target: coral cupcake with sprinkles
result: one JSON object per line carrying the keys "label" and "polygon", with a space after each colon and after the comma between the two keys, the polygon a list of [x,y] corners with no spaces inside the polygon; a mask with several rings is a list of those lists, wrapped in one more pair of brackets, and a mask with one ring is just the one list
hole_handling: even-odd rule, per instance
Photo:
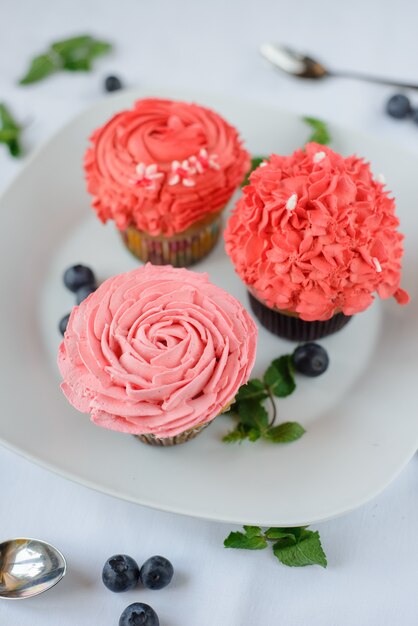
{"label": "coral cupcake with sprinkles", "polygon": [[226,249],[239,275],[249,290],[250,302],[255,315],[268,330],[284,338],[300,341],[317,339],[338,331],[349,322],[352,316],[368,308],[377,294],[382,299],[394,297],[399,304],[407,304],[409,296],[400,286],[404,236],[398,231],[399,221],[395,213],[395,200],[385,188],[382,176],[374,178],[368,163],[356,156],[344,157],[325,146],[311,143],[289,156],[273,155],[254,171],[228,222],[225,234]]}
{"label": "coral cupcake with sprinkles", "polygon": [[84,160],[87,188],[93,199],[92,204],[101,222],[113,220],[120,231],[126,246],[138,259],[156,264],[170,264],[177,267],[191,265],[206,256],[216,244],[220,233],[222,212],[234,192],[238,188],[250,166],[249,154],[244,148],[236,129],[214,111],[199,105],[165,99],[150,98],[136,101],[132,109],[120,112],[93,133]]}
{"label": "coral cupcake with sprinkles", "polygon": [[69,402],[79,411],[90,414],[92,421],[99,426],[136,436],[145,443],[152,445],[169,446],[185,442],[195,437],[232,403],[239,387],[247,382],[255,360],[257,336],[256,325],[241,304],[232,296],[209,281],[206,274],[199,274],[183,268],[147,265],[110,278],[78,306],[73,308],[64,337],[59,349],[58,364],[63,380],[61,387]]}

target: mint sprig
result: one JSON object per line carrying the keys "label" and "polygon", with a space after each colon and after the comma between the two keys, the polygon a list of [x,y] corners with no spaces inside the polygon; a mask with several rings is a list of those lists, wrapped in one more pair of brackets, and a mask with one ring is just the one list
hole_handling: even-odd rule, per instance
{"label": "mint sprig", "polygon": [[[292,393],[296,387],[292,354],[286,354],[273,361],[264,374],[263,379],[252,379],[246,384],[241,386],[229,411],[232,414],[238,418],[238,423],[234,429],[222,438],[225,443],[233,443],[240,442],[246,439],[252,442],[262,438],[274,443],[287,443],[297,440],[305,433],[305,429],[297,422],[286,422],[276,426],[277,410],[274,397],[284,398]],[[264,405],[267,398],[270,402],[272,413],[271,421]]]}
{"label": "mint sprig", "polygon": [[274,555],[282,564],[292,567],[301,567],[311,565],[318,565],[327,568],[327,559],[323,549],[318,531],[311,531],[306,527],[284,528],[269,528],[264,531],[258,526],[244,526],[244,532],[236,531],[230,533],[223,543],[226,548],[254,550],[259,550],[267,548],[268,542],[272,542],[272,548]]}
{"label": "mint sprig", "polygon": [[241,187],[243,187],[248,184],[249,184],[250,180],[249,179],[252,172],[264,161],[269,157],[259,156],[253,156],[251,160],[251,164],[249,169],[247,173],[246,174],[245,178],[241,184]]}
{"label": "mint sprig", "polygon": [[20,137],[22,130],[21,126],[16,121],[9,110],[4,103],[0,103],[0,143],[4,143],[8,148],[12,157],[19,157],[22,152],[20,144]]}
{"label": "mint sprig", "polygon": [[265,384],[276,397],[282,398],[292,394],[296,387],[294,376],[294,369],[292,355],[288,354],[280,357],[274,360],[266,371],[263,378]]}
{"label": "mint sprig", "polygon": [[59,41],[52,44],[46,52],[33,58],[27,72],[19,82],[22,85],[27,85],[40,81],[48,76],[61,70],[76,71],[90,71],[92,68],[92,63],[95,58],[108,52],[113,48],[110,43],[96,39],[89,35],[82,35]]}
{"label": "mint sprig", "polygon": [[304,117],[303,121],[310,126],[313,132],[308,138],[307,143],[314,142],[320,144],[327,145],[331,142],[331,138],[330,134],[326,125],[322,120],[312,117]]}

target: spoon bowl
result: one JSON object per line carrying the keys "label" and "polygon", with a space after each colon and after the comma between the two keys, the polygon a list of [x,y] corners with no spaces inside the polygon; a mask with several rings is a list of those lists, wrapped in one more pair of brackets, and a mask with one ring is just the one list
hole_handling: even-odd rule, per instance
{"label": "spoon bowl", "polygon": [[313,79],[321,79],[325,77],[339,77],[359,80],[406,89],[418,89],[418,83],[410,83],[393,79],[377,76],[373,76],[359,72],[344,70],[331,70],[315,59],[309,56],[302,54],[287,46],[273,43],[265,43],[260,46],[260,54],[276,67],[289,74],[298,78]]}
{"label": "spoon bowl", "polygon": [[299,53],[287,46],[269,43],[265,43],[260,46],[260,51],[263,56],[275,66],[291,75],[303,78],[310,78],[317,79],[332,75],[330,71],[323,66],[320,62],[310,57]]}
{"label": "spoon bowl", "polygon": [[62,579],[66,572],[66,561],[61,552],[51,545],[43,541],[30,538],[16,538],[0,543],[0,598],[7,599],[24,599],[38,595],[53,587]]}

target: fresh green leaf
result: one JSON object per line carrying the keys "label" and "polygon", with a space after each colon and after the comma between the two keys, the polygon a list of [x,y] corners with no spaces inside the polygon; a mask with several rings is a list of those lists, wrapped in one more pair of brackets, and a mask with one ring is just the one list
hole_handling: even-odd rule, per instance
{"label": "fresh green leaf", "polygon": [[61,69],[72,71],[88,71],[92,69],[92,61],[99,56],[108,52],[112,49],[112,45],[107,42],[95,39],[89,35],[82,35],[53,43],[45,54],[37,56],[32,60],[31,65],[26,75],[21,79],[20,84],[24,85],[36,82]]}
{"label": "fresh green leaf", "polygon": [[293,543],[296,543],[296,539],[293,529],[271,527],[266,530],[264,534],[266,538],[276,540],[283,539],[287,538],[292,540]]}
{"label": "fresh green leaf", "polygon": [[265,408],[258,400],[250,399],[238,403],[239,416],[242,423],[250,427],[259,430],[264,430],[268,425],[268,414]]}
{"label": "fresh green leaf", "polygon": [[254,550],[259,550],[263,549],[267,547],[267,543],[266,539],[262,536],[257,536],[245,534],[237,531],[238,532],[231,532],[228,537],[224,541],[224,546],[227,548],[241,549]]}
{"label": "fresh green leaf", "polygon": [[18,157],[21,153],[20,140],[21,128],[15,120],[5,104],[0,103],[0,143],[6,144],[12,157]]}
{"label": "fresh green leaf", "polygon": [[243,426],[242,424],[238,424],[238,426],[223,437],[222,441],[226,443],[233,443],[240,442],[248,437],[248,429]]}
{"label": "fresh green leaf", "polygon": [[313,131],[308,139],[307,143],[313,142],[325,145],[330,144],[331,138],[325,122],[313,117],[304,117],[303,121],[311,127]]}
{"label": "fresh green leaf", "polygon": [[265,433],[265,437],[272,441],[274,443],[286,443],[294,441],[302,437],[306,431],[299,423],[295,422],[286,422],[271,428]]}
{"label": "fresh green leaf", "polygon": [[19,141],[15,139],[15,140],[10,141],[8,144],[8,148],[10,153],[12,157],[17,157],[21,156],[22,152],[21,147]]}
{"label": "fresh green leaf", "polygon": [[8,109],[4,103],[0,103],[0,125],[2,129],[12,130],[19,131],[20,127],[19,126]]}
{"label": "fresh green leaf", "polygon": [[258,400],[260,401],[268,397],[265,388],[265,386],[261,380],[256,379],[248,380],[248,383],[240,387],[236,396],[235,402],[239,403],[241,401],[251,399]]}
{"label": "fresh green leaf", "polygon": [[262,535],[262,530],[260,527],[256,526],[245,525],[243,526],[246,536],[251,537]]}
{"label": "fresh green leaf", "polygon": [[298,542],[294,544],[289,544],[285,542],[279,541],[273,545],[273,552],[280,562],[287,566],[298,567],[317,564],[323,567],[327,567],[327,561],[326,556],[323,550],[318,532],[309,531],[305,530]]}
{"label": "fresh green leaf", "polygon": [[79,36],[73,37],[65,39],[52,43],[50,47],[54,52],[61,56],[64,56],[71,53],[73,50],[81,48],[87,48],[91,45],[92,37],[89,35],[81,35]]}
{"label": "fresh green leaf", "polygon": [[262,433],[258,429],[254,428],[250,428],[247,434],[247,438],[252,442],[254,442],[261,438]]}
{"label": "fresh green leaf", "polygon": [[256,156],[251,159],[251,163],[250,168],[247,173],[245,178],[241,185],[241,187],[243,187],[249,183],[249,178],[252,172],[264,161],[269,157],[260,156]]}
{"label": "fresh green leaf", "polygon": [[91,58],[95,58],[103,55],[111,51],[113,46],[109,43],[104,41],[95,40],[93,39],[90,46],[90,54]]}
{"label": "fresh green leaf", "polygon": [[51,49],[63,59],[90,58],[91,59],[109,52],[112,48],[111,44],[107,42],[94,39],[92,36],[88,35],[79,36],[70,38],[56,42],[51,45]]}
{"label": "fresh green leaf", "polygon": [[92,64],[89,58],[81,58],[79,59],[68,59],[63,61],[63,69],[70,71],[90,71],[92,68]]}
{"label": "fresh green leaf", "polygon": [[13,129],[0,129],[0,142],[3,143],[9,143],[17,138],[19,132]]}
{"label": "fresh green leaf", "polygon": [[[266,531],[265,535],[272,539],[282,538],[278,536],[276,538],[275,534],[280,535],[278,534],[287,535],[292,535],[297,542],[305,532],[307,527],[303,526],[304,527],[294,527],[274,528],[270,528]],[[306,531],[309,533],[312,531]]]}
{"label": "fresh green leaf", "polygon": [[294,376],[294,370],[291,355],[285,355],[274,360],[264,375],[264,381],[274,395],[278,397],[285,397],[291,394],[295,390],[296,386]]}
{"label": "fresh green leaf", "polygon": [[31,62],[31,64],[26,74],[18,83],[22,85],[25,85],[37,82],[50,75],[60,69],[60,60],[55,55],[47,54],[36,56]]}

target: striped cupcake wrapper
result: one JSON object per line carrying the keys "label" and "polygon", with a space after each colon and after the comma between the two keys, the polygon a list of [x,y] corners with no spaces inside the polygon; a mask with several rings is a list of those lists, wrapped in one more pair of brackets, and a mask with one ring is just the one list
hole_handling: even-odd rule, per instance
{"label": "striped cupcake wrapper", "polygon": [[209,421],[199,426],[190,429],[183,432],[178,435],[171,437],[163,438],[159,438],[152,434],[133,435],[142,442],[148,445],[163,447],[167,447],[176,445],[181,444],[193,439],[209,425]]}
{"label": "striped cupcake wrapper", "polygon": [[278,336],[292,341],[303,342],[317,340],[332,334],[338,331],[346,325],[350,320],[352,316],[347,316],[342,313],[336,313],[331,319],[324,321],[305,321],[296,316],[292,316],[270,308],[263,304],[248,291],[251,307],[253,312],[262,325],[268,330]]}
{"label": "striped cupcake wrapper", "polygon": [[184,238],[181,234],[170,237],[153,237],[144,232],[138,231],[135,227],[131,226],[121,233],[124,242],[129,251],[140,260],[144,262],[150,262],[155,265],[165,265],[169,264],[175,267],[187,267],[201,260],[213,249],[219,238],[221,227],[221,215],[217,214],[211,222],[198,227],[193,227],[184,233]]}

